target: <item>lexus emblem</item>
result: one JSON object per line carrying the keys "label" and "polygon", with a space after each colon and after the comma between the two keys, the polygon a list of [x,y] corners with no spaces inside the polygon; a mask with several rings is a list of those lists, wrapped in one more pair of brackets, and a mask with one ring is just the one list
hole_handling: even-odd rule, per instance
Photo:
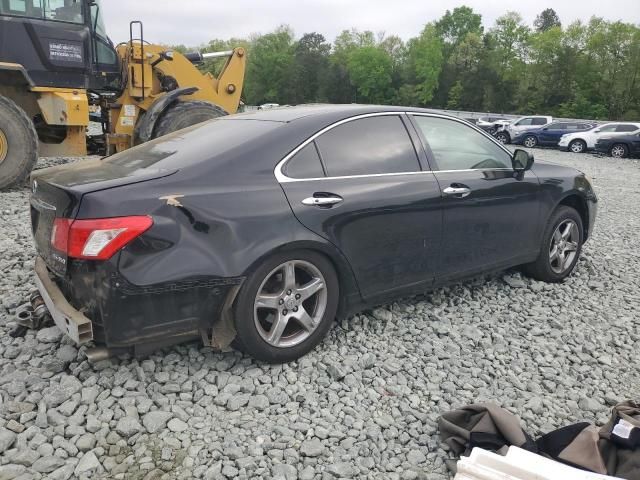
{"label": "lexus emblem", "polygon": [[32,193],[35,194],[37,190],[38,185],[36,180],[34,180],[32,186]]}

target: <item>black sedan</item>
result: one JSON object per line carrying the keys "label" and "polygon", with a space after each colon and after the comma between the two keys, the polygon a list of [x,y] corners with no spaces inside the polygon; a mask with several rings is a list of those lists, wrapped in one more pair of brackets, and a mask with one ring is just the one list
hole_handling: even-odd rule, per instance
{"label": "black sedan", "polygon": [[637,131],[628,135],[601,138],[596,142],[595,149],[598,152],[606,154],[616,158],[623,158],[627,157],[640,156],[640,131]]}
{"label": "black sedan", "polygon": [[549,282],[560,282],[571,273],[594,224],[597,199],[587,178],[580,171],[552,164],[533,164],[533,158],[522,149],[512,153],[487,134],[462,120],[420,109],[367,106],[309,106],[229,116],[200,124],[104,159],[40,170],[32,175],[31,215],[37,252],[35,281],[57,325],[79,343],[94,341],[103,347],[87,351],[90,358],[130,349],[139,354],[156,347],[195,338],[220,348],[233,345],[264,361],[281,362],[298,358],[319,343],[334,321],[397,296],[412,294],[488,271],[522,265],[532,277]]}

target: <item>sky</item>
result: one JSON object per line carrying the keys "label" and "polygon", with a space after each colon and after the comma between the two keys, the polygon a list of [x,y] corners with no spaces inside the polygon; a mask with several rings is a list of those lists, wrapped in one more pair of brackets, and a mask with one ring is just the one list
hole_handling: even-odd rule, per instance
{"label": "sky", "polygon": [[102,0],[102,10],[109,35],[116,43],[129,39],[129,20],[140,20],[144,22],[145,39],[153,43],[194,46],[201,45],[214,38],[243,38],[255,33],[267,33],[282,24],[289,25],[298,37],[305,33],[315,31],[323,34],[330,41],[343,30],[353,28],[398,35],[405,40],[417,35],[426,23],[438,19],[448,10],[465,4],[482,15],[485,28],[491,27],[497,17],[509,10],[518,11],[530,25],[539,12],[548,7],[555,9],[564,25],[578,19],[587,20],[594,15],[608,19],[640,24],[640,0],[558,0],[545,2],[540,0],[469,0],[463,1],[431,0],[238,0],[231,1],[205,0],[160,1],[156,0]]}

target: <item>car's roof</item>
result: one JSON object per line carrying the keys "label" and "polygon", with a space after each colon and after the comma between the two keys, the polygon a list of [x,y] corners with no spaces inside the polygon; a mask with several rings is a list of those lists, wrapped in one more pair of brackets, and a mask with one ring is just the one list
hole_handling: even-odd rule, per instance
{"label": "car's roof", "polygon": [[408,111],[420,113],[438,113],[431,110],[412,107],[408,107],[377,105],[370,105],[348,104],[339,105],[333,104],[314,104],[310,105],[303,105],[291,107],[284,107],[265,110],[259,110],[237,114],[224,118],[232,120],[253,120],[270,121],[288,123],[303,118],[314,116],[318,116],[329,117],[334,116],[338,118],[371,113],[386,112],[403,112]]}

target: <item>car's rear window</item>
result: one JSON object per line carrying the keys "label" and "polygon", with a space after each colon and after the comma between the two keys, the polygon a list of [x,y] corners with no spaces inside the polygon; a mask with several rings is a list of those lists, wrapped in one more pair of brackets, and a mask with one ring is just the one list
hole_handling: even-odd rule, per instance
{"label": "car's rear window", "polygon": [[253,142],[284,124],[280,122],[232,119],[216,119],[192,126],[153,140],[104,159],[104,161],[127,169],[134,170],[151,167],[155,169],[174,169],[206,161],[211,158],[213,154],[220,155],[244,144]]}

